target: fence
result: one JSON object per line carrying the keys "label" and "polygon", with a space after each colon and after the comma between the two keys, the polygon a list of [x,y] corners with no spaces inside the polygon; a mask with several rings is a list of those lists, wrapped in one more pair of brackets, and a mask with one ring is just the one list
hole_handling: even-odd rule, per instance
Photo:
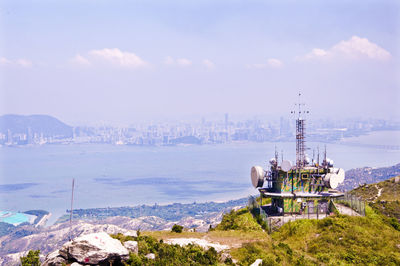
{"label": "fence", "polygon": [[262,209],[260,205],[257,201],[257,198],[253,196],[249,196],[248,203],[248,208],[251,213],[255,216],[257,217],[255,218],[261,222],[266,223],[264,224],[267,225],[266,231],[267,229],[270,234],[271,232],[271,221],[272,220],[268,219],[268,214]]}
{"label": "fence", "polygon": [[346,192],[343,196],[336,198],[333,199],[334,202],[345,206],[350,208],[359,214],[363,216],[365,216],[365,205],[366,205],[365,201],[360,198],[356,196]]}
{"label": "fence", "polygon": [[253,214],[258,221],[263,222],[267,225],[267,229],[269,233],[276,230],[285,223],[299,219],[322,219],[326,217],[337,209],[334,203],[340,204],[345,206],[351,208],[351,211],[355,211],[360,215],[365,216],[365,201],[349,193],[345,193],[343,196],[336,198],[332,198],[332,201],[328,201],[327,206],[323,206],[322,210],[320,210],[322,205],[318,204],[310,212],[310,208],[307,208],[307,211],[300,214],[295,214],[276,216],[269,216],[261,207],[255,196],[249,196],[248,201],[248,207],[249,211]]}

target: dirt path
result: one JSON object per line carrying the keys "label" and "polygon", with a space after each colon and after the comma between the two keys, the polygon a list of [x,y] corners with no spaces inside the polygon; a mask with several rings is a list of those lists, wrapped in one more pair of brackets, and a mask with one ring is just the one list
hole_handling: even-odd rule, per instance
{"label": "dirt path", "polygon": [[343,214],[351,216],[361,216],[361,215],[357,213],[357,212],[350,208],[341,204],[335,203],[335,205],[338,210],[340,214]]}
{"label": "dirt path", "polygon": [[384,188],[379,188],[378,190],[377,197],[375,198],[379,198],[381,195],[382,189]]}

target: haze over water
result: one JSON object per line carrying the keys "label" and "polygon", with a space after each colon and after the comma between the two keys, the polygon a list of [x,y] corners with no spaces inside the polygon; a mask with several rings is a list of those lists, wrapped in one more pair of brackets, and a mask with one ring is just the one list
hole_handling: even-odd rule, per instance
{"label": "haze over water", "polygon": [[[261,165],[265,168],[268,160],[274,156],[275,145],[279,153],[283,150],[284,159],[294,160],[295,156],[295,142],[279,142],[275,143],[238,143],[219,145],[162,146],[158,147],[122,146],[89,144],[81,145],[51,145],[28,147],[0,147],[0,178],[2,185],[0,191],[0,210],[24,211],[34,209],[44,209],[53,213],[52,221],[63,214],[70,204],[71,180],[75,177],[75,208],[85,208],[119,206],[129,206],[143,204],[163,204],[175,202],[185,203],[237,199],[257,192],[251,186],[249,175],[251,165]],[[400,150],[387,150],[364,146],[350,146],[338,144],[327,144],[328,157],[334,160],[336,167],[347,169],[366,166],[377,167],[389,166],[400,162]],[[308,143],[308,147],[316,149],[319,145],[322,159],[323,143]],[[388,135],[395,139],[398,132],[392,132]],[[312,157],[312,149],[307,153]]]}

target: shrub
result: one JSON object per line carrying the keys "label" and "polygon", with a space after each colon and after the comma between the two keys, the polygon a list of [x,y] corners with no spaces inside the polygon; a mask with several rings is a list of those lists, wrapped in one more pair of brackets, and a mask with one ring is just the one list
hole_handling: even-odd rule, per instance
{"label": "shrub", "polygon": [[231,230],[252,231],[259,231],[261,230],[261,226],[257,223],[257,221],[253,216],[248,210],[249,209],[245,208],[237,211],[232,210],[228,213],[224,215],[220,224],[215,228],[216,230],[225,231]]}
{"label": "shrub", "polygon": [[39,258],[40,250],[30,250],[27,255],[28,256],[22,257],[20,258],[21,264],[23,266],[38,266],[41,264]]}
{"label": "shrub", "polygon": [[171,230],[171,232],[182,233],[183,228],[184,227],[176,224],[174,224]]}
{"label": "shrub", "polygon": [[[197,245],[190,244],[186,246],[182,247],[178,245],[172,245],[166,244],[150,236],[139,236],[134,240],[138,241],[139,249],[139,255],[131,254],[127,264],[132,266],[141,265],[216,265],[218,261],[218,255],[214,248],[211,248],[206,251]],[[149,260],[144,256],[149,253],[155,253],[155,260]]]}

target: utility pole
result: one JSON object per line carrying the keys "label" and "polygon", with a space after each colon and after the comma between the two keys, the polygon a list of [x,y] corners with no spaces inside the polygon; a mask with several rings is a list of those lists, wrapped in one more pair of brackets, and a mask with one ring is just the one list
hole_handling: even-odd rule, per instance
{"label": "utility pole", "polygon": [[72,180],[72,191],[71,200],[70,217],[70,224],[69,237],[69,241],[73,240],[72,239],[72,234],[71,236],[72,230],[72,223],[73,207],[74,191],[74,177]]}

